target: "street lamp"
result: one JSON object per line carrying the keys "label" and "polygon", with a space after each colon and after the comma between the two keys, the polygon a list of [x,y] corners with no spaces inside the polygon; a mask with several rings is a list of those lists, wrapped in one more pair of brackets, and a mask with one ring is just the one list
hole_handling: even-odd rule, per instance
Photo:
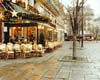
{"label": "street lamp", "polygon": [[98,39],[98,27],[96,25],[96,43]]}
{"label": "street lamp", "polygon": [[84,22],[83,15],[84,17],[83,13],[83,9],[84,5],[83,7],[84,1],[85,0],[82,0],[82,40],[81,47],[83,47],[83,38],[84,34],[83,27],[84,26],[83,23]]}

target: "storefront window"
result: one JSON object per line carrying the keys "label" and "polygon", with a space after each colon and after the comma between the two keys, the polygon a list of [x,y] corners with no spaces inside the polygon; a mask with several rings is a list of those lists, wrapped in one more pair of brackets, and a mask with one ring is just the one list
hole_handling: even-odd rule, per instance
{"label": "storefront window", "polygon": [[53,41],[57,41],[57,32],[58,31],[54,30],[53,35]]}
{"label": "storefront window", "polygon": [[22,28],[20,27],[10,27],[10,36],[14,36],[12,37],[16,36],[14,35],[21,36],[21,32]]}
{"label": "storefront window", "polygon": [[32,42],[38,38],[36,38],[37,36],[37,31],[36,27],[32,27],[34,26],[30,27],[10,27],[10,33],[9,31],[10,36],[14,37],[16,39],[17,38],[16,42],[17,41],[23,39],[27,39],[27,41],[32,41]]}
{"label": "storefront window", "polygon": [[27,36],[29,41],[33,42],[35,39],[36,41],[37,31],[36,27],[28,27],[27,32]]}
{"label": "storefront window", "polygon": [[47,38],[48,41],[52,41],[52,35],[53,33],[51,28],[48,28],[47,31],[48,31],[47,36],[48,40]]}

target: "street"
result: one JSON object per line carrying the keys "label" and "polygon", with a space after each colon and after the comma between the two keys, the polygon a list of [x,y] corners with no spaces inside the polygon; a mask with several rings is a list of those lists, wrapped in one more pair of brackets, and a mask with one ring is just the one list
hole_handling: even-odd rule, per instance
{"label": "street", "polygon": [[[92,41],[88,41],[84,42],[84,48],[80,48],[79,43],[77,43],[77,52],[76,56],[80,59],[76,60],[71,60],[71,58],[67,59],[68,56],[69,58],[72,54],[72,42],[69,41],[68,43],[67,41],[63,43],[63,46],[57,49],[50,53],[46,53],[43,57],[39,57],[27,58],[22,59],[22,58],[17,59],[3,60],[5,59],[0,60],[0,80],[100,80],[100,47],[100,42]],[[65,57],[67,58],[64,58]]]}

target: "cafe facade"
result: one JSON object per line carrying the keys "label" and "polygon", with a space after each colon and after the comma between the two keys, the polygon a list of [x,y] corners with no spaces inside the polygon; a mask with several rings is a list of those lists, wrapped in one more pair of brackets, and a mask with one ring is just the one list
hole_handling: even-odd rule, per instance
{"label": "cafe facade", "polygon": [[[32,13],[11,2],[7,2],[6,1],[7,5],[5,5],[4,6],[5,2],[3,2],[0,7],[1,7],[2,10],[0,11],[2,11],[0,15],[0,19],[2,15],[3,16],[3,20],[1,20],[0,25],[1,26],[0,29],[1,37],[0,35],[0,40],[1,42],[5,42],[5,43],[9,42],[10,37],[13,37],[18,36],[18,39],[24,38],[28,40],[26,41],[29,41],[29,36],[32,34],[34,36],[34,40],[37,41],[38,44],[40,37],[40,35],[42,32],[45,37],[45,40],[50,41],[57,41],[57,38],[58,32],[56,28],[56,25],[52,23],[51,19],[49,17],[41,15],[36,13]],[[12,9],[11,9],[8,7],[10,6],[14,8]],[[8,4],[9,6],[7,6]],[[2,5],[3,4],[3,7]]]}

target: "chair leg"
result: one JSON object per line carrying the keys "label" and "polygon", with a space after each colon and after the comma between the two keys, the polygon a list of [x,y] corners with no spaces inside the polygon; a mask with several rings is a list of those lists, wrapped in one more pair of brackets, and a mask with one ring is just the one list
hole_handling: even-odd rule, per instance
{"label": "chair leg", "polygon": [[14,54],[12,53],[7,53],[7,55],[6,59],[14,59]]}

